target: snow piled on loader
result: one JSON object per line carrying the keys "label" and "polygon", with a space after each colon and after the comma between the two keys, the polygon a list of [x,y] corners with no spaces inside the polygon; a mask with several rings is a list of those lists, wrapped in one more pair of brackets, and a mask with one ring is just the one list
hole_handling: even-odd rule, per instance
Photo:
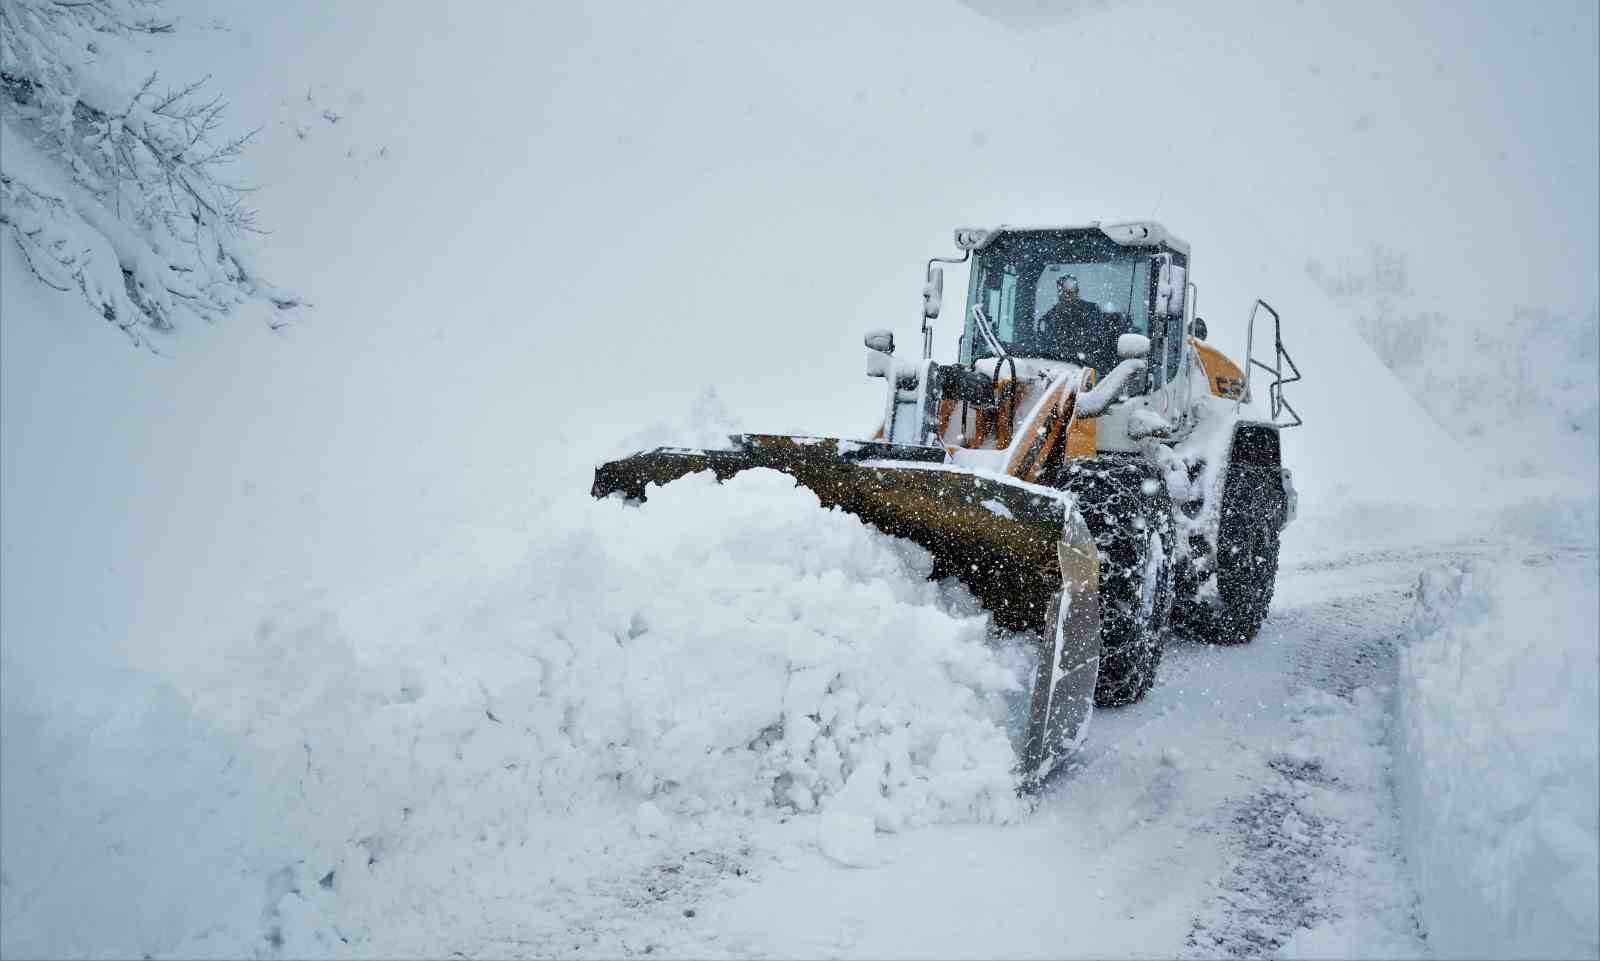
{"label": "snow piled on loader", "polygon": [[[846,864],[873,863],[875,834],[939,821],[1013,821],[1024,812],[1015,790],[1006,700],[1023,688],[1014,668],[986,643],[986,618],[963,613],[947,589],[927,582],[928,555],[877,533],[850,515],[818,509],[816,497],[777,472],[750,471],[719,487],[707,473],[655,490],[642,508],[615,500],[569,505],[510,548],[490,531],[377,594],[298,605],[263,618],[247,636],[226,639],[203,684],[142,698],[133,672],[110,683],[100,706],[72,712],[7,693],[4,749],[6,953],[10,956],[143,953],[248,956],[262,951],[290,956],[631,953],[646,946],[620,940],[652,925],[616,926],[614,915],[660,909],[669,932],[675,890],[760,872],[764,852],[799,843]],[[488,909],[507,896],[528,902],[518,947],[495,943]]]}

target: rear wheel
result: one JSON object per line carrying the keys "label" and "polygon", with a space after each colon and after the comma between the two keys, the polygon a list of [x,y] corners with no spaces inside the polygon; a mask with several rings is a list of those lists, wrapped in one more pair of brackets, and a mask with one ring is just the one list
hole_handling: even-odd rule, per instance
{"label": "rear wheel", "polygon": [[1205,622],[1204,639],[1217,644],[1244,644],[1254,639],[1264,621],[1273,596],[1278,563],[1280,510],[1271,496],[1262,472],[1247,468],[1230,470],[1224,493],[1218,533],[1215,566],[1219,607]]}
{"label": "rear wheel", "polygon": [[1216,580],[1216,596],[1209,602],[1195,595],[1195,583],[1179,603],[1179,627],[1197,640],[1212,644],[1247,644],[1254,640],[1267,616],[1278,575],[1278,533],[1283,517],[1282,486],[1275,486],[1275,472],[1237,464],[1227,472],[1216,539],[1216,551],[1210,561]]}
{"label": "rear wheel", "polygon": [[1132,703],[1143,697],[1153,684],[1168,634],[1175,591],[1170,503],[1164,486],[1144,463],[1117,459],[1085,458],[1067,463],[1062,472],[1063,485],[1077,496],[1079,508],[1100,550],[1101,661],[1095,696],[1096,706],[1109,707]]}

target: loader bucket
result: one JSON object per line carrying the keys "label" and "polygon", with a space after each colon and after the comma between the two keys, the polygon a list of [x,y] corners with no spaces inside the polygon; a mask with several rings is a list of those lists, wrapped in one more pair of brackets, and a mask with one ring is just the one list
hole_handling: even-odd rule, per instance
{"label": "loader bucket", "polygon": [[1088,716],[1079,696],[1086,675],[1088,704],[1092,704],[1099,649],[1098,572],[1096,547],[1068,494],[995,474],[981,474],[946,464],[942,448],[776,435],[734,435],[729,449],[709,450],[663,447],[598,466],[591,494],[645,500],[647,484],[664,484],[691,473],[710,470],[722,481],[750,468],[782,470],[815,494],[825,508],[839,507],[886,533],[920,544],[935,558],[933,577],[956,576],[989,609],[996,623],[1010,630],[1041,633],[1041,655],[1022,763],[1024,776],[1041,776],[1078,741]]}

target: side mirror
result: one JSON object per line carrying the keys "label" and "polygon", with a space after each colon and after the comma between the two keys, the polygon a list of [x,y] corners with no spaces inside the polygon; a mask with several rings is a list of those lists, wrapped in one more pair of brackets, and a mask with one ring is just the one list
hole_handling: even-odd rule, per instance
{"label": "side mirror", "polygon": [[866,372],[869,377],[889,377],[893,366],[894,337],[891,330],[875,329],[867,332],[864,338],[864,345],[868,348]]}
{"label": "side mirror", "polygon": [[1119,357],[1125,360],[1130,359],[1140,359],[1148,357],[1150,350],[1150,341],[1147,336],[1135,333],[1125,333],[1118,338],[1117,346]]}
{"label": "side mirror", "polygon": [[981,228],[972,228],[956,228],[954,232],[954,242],[956,247],[961,250],[966,251],[981,249],[986,245],[992,233],[999,232]]}
{"label": "side mirror", "polygon": [[1198,316],[1194,318],[1191,329],[1193,337],[1197,340],[1204,341],[1207,336],[1207,327],[1203,319]]}
{"label": "side mirror", "polygon": [[924,317],[928,319],[936,319],[939,315],[942,303],[943,273],[942,268],[935,266],[931,266],[923,291],[924,305],[923,309]]}
{"label": "side mirror", "polygon": [[1183,316],[1186,288],[1186,269],[1171,262],[1171,255],[1162,253],[1157,282],[1156,311],[1159,316],[1168,317]]}

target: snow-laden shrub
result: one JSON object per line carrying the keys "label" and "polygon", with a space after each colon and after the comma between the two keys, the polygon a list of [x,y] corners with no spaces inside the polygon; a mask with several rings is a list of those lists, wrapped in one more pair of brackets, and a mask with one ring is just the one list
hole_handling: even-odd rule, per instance
{"label": "snow-laden shrub", "polygon": [[1594,957],[1600,954],[1600,796],[1600,747],[1595,584],[1600,574],[1592,558],[1579,562],[1535,556],[1492,564],[1468,561],[1428,573],[1419,582],[1408,642],[1401,654],[1396,771],[1407,849],[1431,946],[1440,957]]}
{"label": "snow-laden shrub", "polygon": [[183,313],[210,320],[248,299],[261,298],[282,310],[298,303],[259,277],[243,248],[241,233],[254,228],[255,212],[245,204],[248,189],[227,179],[225,169],[254,136],[224,134],[225,101],[203,94],[204,79],[170,86],[152,71],[131,85],[125,78],[134,55],[129,36],[173,31],[151,0],[0,0],[0,121],[6,148],[0,161],[0,230],[19,246],[37,280],[60,291],[79,291],[92,309],[140,343],[144,328],[172,329]]}

